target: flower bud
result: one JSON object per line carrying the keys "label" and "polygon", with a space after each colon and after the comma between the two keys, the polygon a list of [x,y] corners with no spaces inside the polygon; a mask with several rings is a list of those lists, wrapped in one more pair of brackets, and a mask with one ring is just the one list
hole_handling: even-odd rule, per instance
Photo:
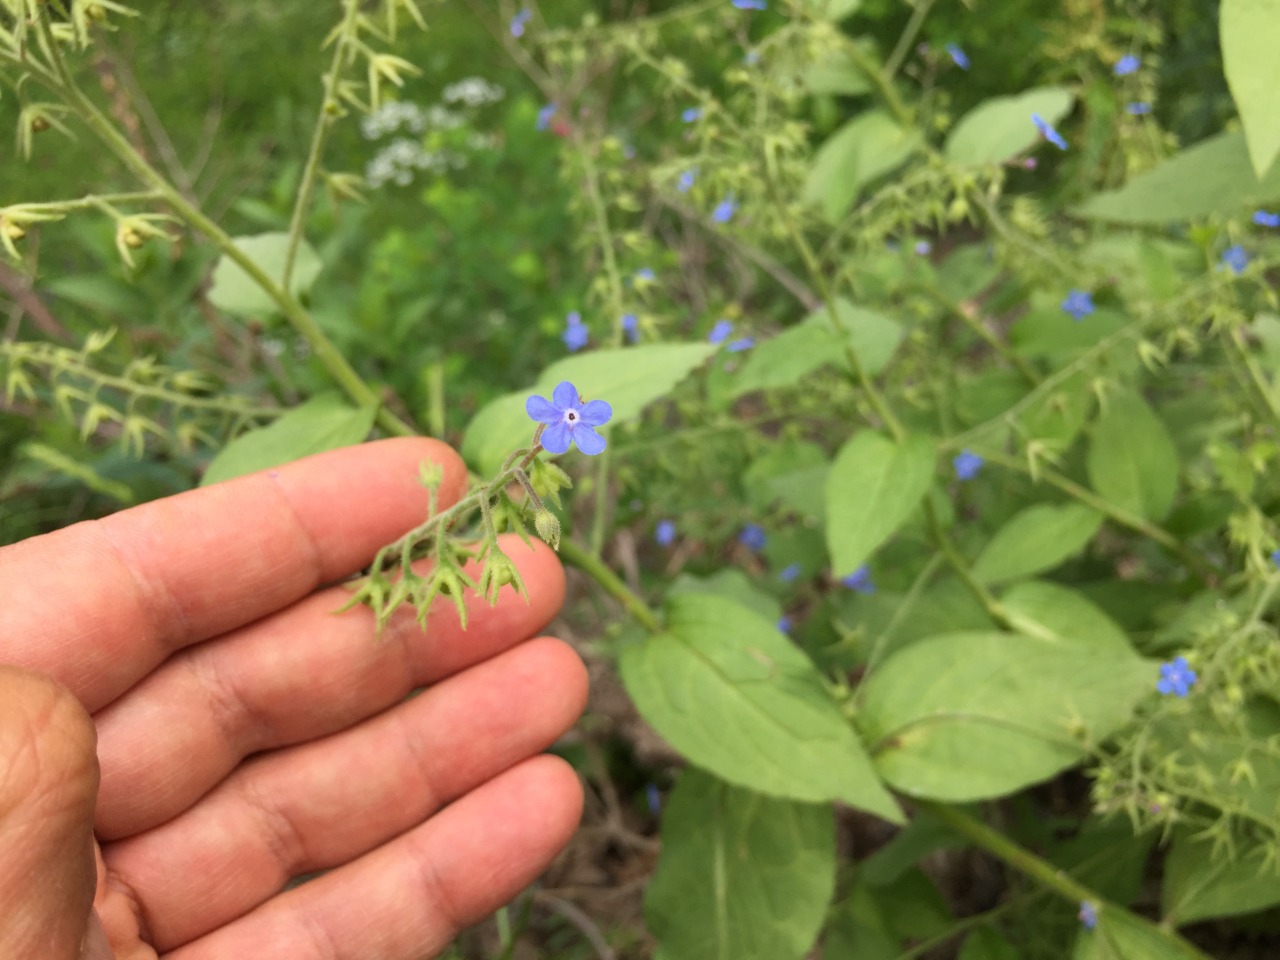
{"label": "flower bud", "polygon": [[25,229],[18,224],[0,218],[0,227],[2,227],[6,236],[11,240],[22,240],[26,235]]}
{"label": "flower bud", "polygon": [[534,521],[535,529],[539,537],[544,541],[554,550],[558,550],[560,539],[560,523],[557,517],[545,508],[535,513]]}

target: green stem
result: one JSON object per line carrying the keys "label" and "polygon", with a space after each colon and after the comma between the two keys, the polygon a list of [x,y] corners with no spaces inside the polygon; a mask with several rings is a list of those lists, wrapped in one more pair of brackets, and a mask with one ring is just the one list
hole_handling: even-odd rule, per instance
{"label": "green stem", "polygon": [[609,226],[606,206],[599,186],[599,178],[594,159],[589,148],[584,142],[580,133],[575,132],[573,141],[583,167],[587,198],[593,213],[593,220],[604,261],[609,290],[612,313],[612,345],[620,346],[623,339],[622,317],[624,312],[624,295],[611,232]]}
{"label": "green stem", "polygon": [[887,80],[891,81],[901,66],[913,45],[925,18],[926,18],[936,0],[919,0],[897,44],[884,66],[883,71]]}
{"label": "green stem", "polygon": [[597,464],[596,485],[593,520],[590,539],[590,547],[592,554],[598,557],[602,554],[606,532],[606,524],[608,516],[607,507],[610,500],[608,493],[611,447],[607,447],[605,451],[599,456]]}
{"label": "green stem", "polygon": [[986,587],[974,577],[969,568],[969,564],[947,536],[928,493],[923,502],[927,522],[930,528],[931,534],[943,555],[964,584],[980,603],[990,618],[998,624],[1010,630],[1015,629],[1011,618],[1002,605]]}
{"label": "green stem", "polygon": [[561,557],[569,564],[581,570],[597,582],[600,587],[620,602],[630,615],[653,634],[663,629],[659,617],[642,599],[632,592],[614,572],[599,558],[567,538],[561,543],[559,551]]}
{"label": "green stem", "polygon": [[913,126],[913,116],[901,99],[892,82],[892,75],[877,66],[871,58],[856,42],[851,41],[845,45],[850,57],[875,88],[896,119],[904,126]]}
{"label": "green stem", "polygon": [[1267,383],[1264,375],[1246,349],[1241,332],[1238,328],[1224,333],[1224,338],[1227,342],[1228,352],[1244,370],[1247,375],[1247,381],[1251,385],[1262,405],[1263,410],[1268,414],[1274,423],[1280,424],[1280,410],[1277,406],[1270,387]]}
{"label": "green stem", "polygon": [[982,339],[1003,359],[1017,370],[1033,387],[1039,385],[1042,379],[1028,361],[1014,351],[975,316],[965,309],[963,305],[952,301],[934,286],[929,286],[926,291],[933,300],[962,322],[967,327]]}

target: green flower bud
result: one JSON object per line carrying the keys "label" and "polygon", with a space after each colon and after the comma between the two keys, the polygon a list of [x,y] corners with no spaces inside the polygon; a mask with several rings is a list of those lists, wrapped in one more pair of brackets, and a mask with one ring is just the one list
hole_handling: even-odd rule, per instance
{"label": "green flower bud", "polygon": [[558,550],[560,539],[560,523],[557,517],[545,508],[535,514],[534,521],[535,529],[539,537],[543,540],[554,550]]}

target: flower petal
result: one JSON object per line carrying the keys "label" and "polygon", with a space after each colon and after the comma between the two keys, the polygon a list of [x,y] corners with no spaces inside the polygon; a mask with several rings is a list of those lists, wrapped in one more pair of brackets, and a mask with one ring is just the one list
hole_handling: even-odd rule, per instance
{"label": "flower petal", "polygon": [[544,431],[541,438],[541,442],[545,450],[553,454],[563,454],[570,448],[572,433],[567,425],[561,420]]}
{"label": "flower petal", "polygon": [[573,438],[582,453],[588,455],[596,455],[603,452],[607,446],[605,438],[600,435],[590,426],[583,423],[573,431]]}
{"label": "flower petal", "polygon": [[592,427],[601,425],[609,421],[612,416],[612,409],[610,404],[602,400],[592,400],[583,405],[579,412],[581,423]]}
{"label": "flower petal", "polygon": [[564,381],[555,387],[552,397],[552,402],[562,412],[570,408],[577,409],[579,405],[579,395],[577,389],[571,382]]}
{"label": "flower petal", "polygon": [[526,402],[526,410],[528,414],[534,421],[549,425],[555,423],[561,419],[562,415],[545,397],[535,395],[528,398]]}

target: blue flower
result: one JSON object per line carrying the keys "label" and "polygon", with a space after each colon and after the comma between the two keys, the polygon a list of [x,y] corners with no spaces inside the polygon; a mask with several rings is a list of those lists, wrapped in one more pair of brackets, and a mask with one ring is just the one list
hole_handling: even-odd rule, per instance
{"label": "blue flower", "polygon": [[982,456],[964,448],[958,455],[953,458],[953,465],[956,477],[961,481],[968,481],[975,477],[985,462]]}
{"label": "blue flower", "polygon": [[767,4],[766,0],[731,0],[733,6],[738,9],[743,10],[750,10],[761,11],[767,9]]}
{"label": "blue flower", "polygon": [[1095,307],[1090,293],[1076,289],[1072,289],[1060,305],[1062,310],[1070,315],[1074,321],[1078,322],[1095,311]]}
{"label": "blue flower", "polygon": [[677,188],[679,192],[684,193],[688,192],[693,186],[697,178],[699,171],[699,167],[695,166],[682,172],[679,176],[677,182]]}
{"label": "blue flower", "polygon": [[743,527],[738,537],[739,542],[750,550],[757,551],[762,550],[768,540],[764,530],[757,524],[748,524]]}
{"label": "blue flower", "polygon": [[1260,209],[1255,212],[1252,217],[1253,222],[1258,225],[1273,228],[1280,227],[1280,213],[1272,213]]}
{"label": "blue flower", "polygon": [[744,64],[748,66],[754,66],[760,63],[761,57],[759,51],[753,48],[746,52],[743,59]]}
{"label": "blue flower", "polygon": [[1094,930],[1098,921],[1098,915],[1096,906],[1091,901],[1082,901],[1079,908],[1078,915],[1079,921],[1084,928],[1088,930]]}
{"label": "blue flower", "polygon": [[792,563],[780,571],[778,575],[779,579],[784,582],[791,582],[797,579],[802,571],[800,563]]}
{"label": "blue flower", "polygon": [[633,343],[638,342],[638,319],[635,314],[627,313],[621,319],[621,326],[628,338]]}
{"label": "blue flower", "polygon": [[1156,685],[1158,692],[1164,695],[1172,694],[1181,697],[1186,697],[1190,689],[1197,681],[1197,674],[1189,665],[1184,657],[1178,656],[1171,661],[1161,665],[1160,670],[1161,676]]}
{"label": "blue flower", "polygon": [[540,131],[545,130],[549,127],[551,120],[557,112],[557,105],[553,103],[549,103],[539,110],[537,117],[536,129]]}
{"label": "blue flower", "polygon": [[1280,568],[1280,549],[1276,549],[1270,554],[1270,558],[1273,564]]}
{"label": "blue flower", "polygon": [[685,123],[692,123],[698,120],[702,115],[702,109],[699,107],[690,107],[683,110],[681,117]]}
{"label": "blue flower", "polygon": [[671,545],[677,537],[677,529],[675,523],[669,519],[663,519],[658,522],[655,528],[654,537],[655,541],[659,546],[666,547]]}
{"label": "blue flower", "polygon": [[712,212],[711,218],[713,222],[720,224],[728,223],[733,217],[736,212],[738,206],[732,193],[728,193]]}
{"label": "blue flower", "polygon": [[526,25],[532,16],[532,11],[526,8],[517,12],[512,18],[510,22],[510,32],[513,37],[519,38],[524,34]]}
{"label": "blue flower", "polygon": [[1129,54],[1124,56],[1114,64],[1113,71],[1116,76],[1126,76],[1134,73],[1141,67],[1141,60],[1137,55]]}
{"label": "blue flower", "polygon": [[914,252],[920,256],[928,256],[932,251],[932,245],[930,241],[926,240],[919,240],[914,246]]}
{"label": "blue flower", "polygon": [[596,455],[604,451],[607,441],[593,429],[608,422],[612,416],[612,407],[603,400],[582,401],[576,388],[571,382],[563,381],[555,388],[550,401],[540,396],[530,396],[526,403],[527,414],[535,421],[547,425],[541,436],[541,444],[551,454],[561,454],[568,451],[573,441],[584,454]]}
{"label": "blue flower", "polygon": [[857,592],[865,594],[873,594],[876,590],[875,586],[871,579],[869,567],[865,564],[841,580],[842,585]]}
{"label": "blue flower", "polygon": [[581,316],[576,310],[568,314],[566,318],[566,326],[562,336],[563,341],[570,352],[575,352],[585,346],[589,340],[589,331],[582,322]]}
{"label": "blue flower", "polygon": [[783,615],[778,620],[776,624],[776,628],[780,633],[789,634],[792,629],[793,625],[792,619],[789,616]]}
{"label": "blue flower", "polygon": [[651,814],[656,816],[660,812],[661,804],[661,795],[657,785],[651,782],[647,784],[645,789],[648,806]]}
{"label": "blue flower", "polygon": [[726,319],[721,319],[716,322],[708,336],[708,342],[714,344],[718,344],[727,339],[732,332],[734,326],[732,322]]}
{"label": "blue flower", "polygon": [[649,267],[643,267],[635,272],[634,277],[635,281],[653,282],[656,277],[655,271]]}
{"label": "blue flower", "polygon": [[1068,143],[1055,128],[1050,123],[1046,121],[1037,113],[1032,113],[1031,118],[1033,123],[1045,139],[1056,146],[1061,150],[1068,150]]}
{"label": "blue flower", "polygon": [[755,343],[754,337],[743,337],[732,341],[727,344],[725,349],[729,352],[741,352],[749,349],[753,347]]}
{"label": "blue flower", "polygon": [[945,50],[955,64],[963,70],[967,70],[971,67],[969,59],[961,47],[955,43],[950,43],[946,45]]}
{"label": "blue flower", "polygon": [[1243,247],[1237,244],[1230,247],[1223,253],[1220,266],[1231,270],[1236,274],[1242,273],[1249,263],[1249,258]]}
{"label": "blue flower", "polygon": [[1126,105],[1127,112],[1132,115],[1146,115],[1152,113],[1152,105],[1148,102],[1143,101],[1141,102],[1132,102]]}

